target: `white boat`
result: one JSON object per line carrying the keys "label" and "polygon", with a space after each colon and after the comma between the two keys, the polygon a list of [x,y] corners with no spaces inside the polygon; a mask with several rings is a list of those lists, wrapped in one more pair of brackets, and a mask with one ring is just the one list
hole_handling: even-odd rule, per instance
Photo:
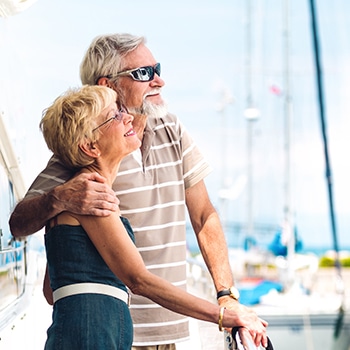
{"label": "white boat", "polygon": [[[9,218],[14,206],[25,194],[25,186],[15,154],[9,138],[8,133],[3,118],[3,112],[0,112],[0,332],[5,328],[28,307],[32,293],[32,287],[38,276],[38,263],[39,252],[31,249],[28,240],[15,240],[11,235],[8,223]],[[34,237],[32,243],[34,243]]]}
{"label": "white boat", "polygon": [[[0,349],[17,349],[24,347],[31,348],[32,343],[36,343],[36,326],[40,327],[41,319],[45,319],[39,307],[39,303],[34,303],[33,293],[38,291],[37,284],[42,278],[45,260],[45,254],[39,235],[34,235],[25,240],[14,239],[11,234],[8,222],[12,211],[17,202],[22,199],[26,192],[26,188],[17,157],[10,138],[6,122],[8,116],[5,112],[5,106],[0,104]],[[0,17],[6,18],[24,11],[37,0],[0,0]],[[35,345],[35,349],[42,348],[42,340],[39,347]],[[45,328],[43,328],[43,337],[45,337]],[[6,92],[2,94],[6,96]]]}
{"label": "white boat", "polygon": [[[350,350],[350,271],[342,271],[339,265],[326,276],[318,267],[318,258],[313,255],[296,254],[295,250],[294,219],[293,194],[291,174],[291,149],[292,131],[291,124],[292,112],[291,99],[289,93],[288,0],[284,4],[285,75],[284,102],[285,134],[285,196],[283,226],[283,232],[287,238],[287,257],[276,257],[256,247],[246,250],[230,250],[231,267],[236,280],[236,285],[241,293],[241,302],[251,307],[264,319],[269,322],[268,333],[275,349],[292,350],[296,349],[311,350]],[[215,302],[216,294],[211,286],[212,282],[200,256],[196,259],[189,259],[189,280],[190,290],[197,294],[200,290],[209,299]],[[248,142],[247,166],[248,170],[247,179],[248,212],[247,237],[255,237],[254,217],[252,211],[252,199],[254,192],[252,188],[252,170],[251,142]],[[335,256],[337,264],[339,256],[332,201],[331,173],[327,153],[326,130],[323,130],[326,168]],[[248,138],[252,135],[253,121],[257,119],[258,113],[251,114],[252,106],[256,112],[251,86],[248,84],[247,112]],[[322,82],[318,74],[318,86],[321,121],[324,125],[322,105]],[[247,80],[251,81],[250,50],[249,36],[247,42]],[[220,349],[236,349],[230,346],[232,339],[216,347]],[[315,48],[315,60],[319,54]],[[247,29],[251,23],[247,20]],[[345,272],[347,280],[343,279]]]}
{"label": "white boat", "polygon": [[[314,269],[314,264],[305,265],[296,271],[294,283],[287,288],[280,291],[273,288],[273,283],[284,279],[285,269],[271,268],[271,261],[269,261],[269,269],[274,270],[274,273],[266,271],[267,266],[259,265],[256,276],[247,277],[247,270],[243,271],[239,267],[243,260],[245,252],[234,250],[231,255],[231,266],[236,278],[236,285],[240,291],[242,296],[241,302],[254,309],[260,317],[268,321],[268,335],[273,343],[274,349],[292,350],[296,349],[311,350],[319,349],[326,350],[350,350],[350,269],[345,269],[344,274],[344,285],[340,279],[335,269]],[[195,258],[188,258],[188,279],[189,291],[215,302],[216,294],[212,286],[212,281],[200,255]],[[232,340],[222,336],[219,340],[216,333],[215,346],[202,344],[202,349],[230,349],[229,345]],[[268,279],[262,277],[261,271],[267,272]],[[211,334],[218,331],[215,326]],[[246,262],[250,260],[249,253]]]}
{"label": "white boat", "polygon": [[0,232],[1,230],[0,244],[0,329],[16,314],[21,306],[22,297],[25,289],[26,273],[27,268],[26,265],[26,242],[17,242],[12,239],[8,224],[8,219],[14,204],[24,193],[24,184],[21,176],[18,170],[17,162],[9,140],[7,134],[1,112],[0,114],[0,199],[1,203],[0,208]]}

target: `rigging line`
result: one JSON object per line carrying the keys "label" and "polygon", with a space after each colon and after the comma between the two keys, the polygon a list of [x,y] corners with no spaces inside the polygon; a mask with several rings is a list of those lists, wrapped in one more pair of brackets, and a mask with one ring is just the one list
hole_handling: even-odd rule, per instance
{"label": "rigging line", "polygon": [[324,106],[323,88],[321,67],[320,60],[320,54],[317,31],[317,21],[314,0],[309,0],[311,17],[312,31],[312,35],[314,50],[314,55],[316,70],[317,88],[319,107],[320,117],[324,148],[324,152],[326,167],[326,176],[328,192],[330,214],[332,231],[333,243],[335,254],[335,263],[338,276],[338,292],[342,294],[342,305],[340,306],[338,318],[335,328],[334,337],[337,338],[341,329],[344,312],[345,297],[344,284],[342,277],[339,256],[338,238],[337,235],[336,222],[334,209],[332,184],[332,176],[330,163],[330,159],[328,151],[327,133],[326,126]]}

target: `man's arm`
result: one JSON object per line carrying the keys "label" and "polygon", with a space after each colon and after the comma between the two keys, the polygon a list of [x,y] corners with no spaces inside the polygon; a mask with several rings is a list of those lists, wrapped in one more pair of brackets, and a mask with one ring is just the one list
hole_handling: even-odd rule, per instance
{"label": "man's arm", "polygon": [[36,232],[40,230],[46,223],[49,219],[55,216],[55,214],[52,209],[51,198],[51,194],[44,194],[39,196],[38,196],[27,199],[24,199],[17,204],[15,208],[10,217],[9,223],[11,232],[14,237],[20,237],[27,236]]}
{"label": "man's arm", "polygon": [[117,210],[119,202],[110,186],[105,184],[105,179],[97,173],[81,174],[73,178],[67,182],[54,188],[46,194],[24,199],[18,203],[10,217],[9,223],[12,235],[16,237],[20,237],[27,236],[36,232],[42,228],[50,218],[54,217],[63,211],[69,211],[78,214],[87,215],[108,216],[112,212]]}
{"label": "man's arm", "polygon": [[210,200],[203,180],[186,190],[186,203],[189,213],[193,229],[196,234],[198,243],[204,260],[213,279],[216,290],[219,291],[229,288],[233,285],[233,278],[228,256],[228,250],[226,241],[218,215]]}
{"label": "man's arm", "polygon": [[[203,180],[186,190],[186,203],[189,213],[192,225],[197,237],[198,244],[205,262],[212,277],[217,292],[230,288],[233,284],[233,277],[228,255],[228,250],[223,230],[217,213],[210,200]],[[234,311],[243,318],[254,318],[266,327],[267,323],[258,317],[255,311],[241,304],[236,300],[228,296],[221,296],[218,301],[220,305]],[[249,334],[240,333],[244,344],[248,344],[251,339]],[[267,340],[265,336],[262,341],[263,346],[267,347]],[[256,339],[254,344],[258,347],[260,340]]]}

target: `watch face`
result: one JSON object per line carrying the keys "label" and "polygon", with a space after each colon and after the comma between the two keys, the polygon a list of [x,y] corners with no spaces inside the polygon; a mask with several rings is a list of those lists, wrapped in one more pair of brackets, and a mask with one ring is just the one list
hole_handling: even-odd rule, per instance
{"label": "watch face", "polygon": [[235,299],[238,300],[240,295],[238,290],[236,290],[238,289],[232,286],[230,289],[230,296]]}

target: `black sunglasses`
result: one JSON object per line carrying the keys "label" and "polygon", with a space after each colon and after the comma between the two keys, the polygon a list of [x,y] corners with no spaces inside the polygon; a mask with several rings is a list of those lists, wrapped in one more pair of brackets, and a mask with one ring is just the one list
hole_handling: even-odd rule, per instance
{"label": "black sunglasses", "polygon": [[[116,77],[121,76],[125,76],[130,75],[135,81],[139,81],[146,82],[154,80],[154,76],[156,73],[159,77],[161,73],[161,63],[157,63],[153,66],[146,66],[128,70],[117,73]],[[111,75],[106,77],[111,78]]]}

